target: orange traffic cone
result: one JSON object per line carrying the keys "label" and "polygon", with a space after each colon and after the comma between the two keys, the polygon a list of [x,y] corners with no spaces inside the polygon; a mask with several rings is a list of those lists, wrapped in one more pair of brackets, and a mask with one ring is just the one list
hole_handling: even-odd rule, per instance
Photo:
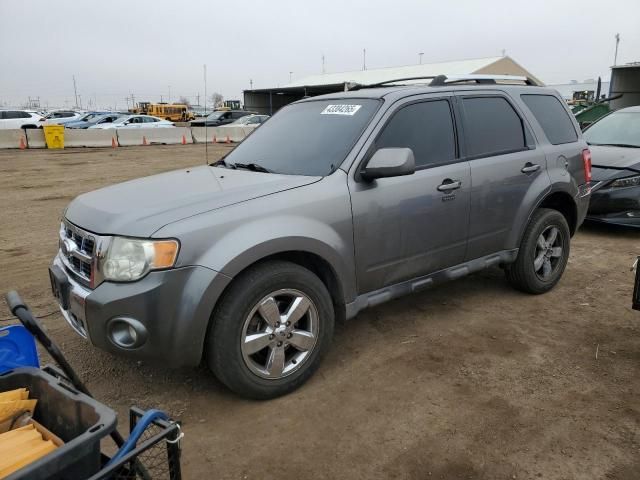
{"label": "orange traffic cone", "polygon": [[27,147],[25,143],[24,136],[23,138],[21,135],[20,140],[19,148],[22,150],[26,149]]}
{"label": "orange traffic cone", "polygon": [[224,143],[230,144],[231,142],[229,137],[227,134],[226,138],[226,142]]}
{"label": "orange traffic cone", "polygon": [[213,143],[217,143],[217,140],[215,134],[213,136]]}
{"label": "orange traffic cone", "polygon": [[186,145],[187,144],[185,135],[183,133],[182,140],[182,145]]}
{"label": "orange traffic cone", "polygon": [[142,145],[148,145],[148,143],[146,137],[147,136],[143,136],[143,141]]}
{"label": "orange traffic cone", "polygon": [[112,141],[111,144],[112,148],[117,148],[118,144],[117,146],[117,142],[115,138],[116,137],[112,137]]}

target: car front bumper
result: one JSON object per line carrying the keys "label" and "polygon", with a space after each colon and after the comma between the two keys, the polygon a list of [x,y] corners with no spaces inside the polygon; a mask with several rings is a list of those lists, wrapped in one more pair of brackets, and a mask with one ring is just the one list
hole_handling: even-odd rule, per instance
{"label": "car front bumper", "polygon": [[[200,363],[210,318],[216,301],[232,278],[202,266],[191,266],[162,271],[151,272],[140,281],[125,283],[104,282],[92,291],[74,280],[72,275],[68,273],[58,255],[51,264],[65,273],[69,283],[67,308],[60,307],[63,317],[76,332],[97,347],[115,354],[137,359],[161,362],[169,367],[194,366]],[[120,332],[123,325],[135,329],[135,342],[122,342]]]}
{"label": "car front bumper", "polygon": [[588,213],[586,219],[592,221],[628,226],[640,227],[640,187],[616,188],[609,188],[605,187],[592,192]]}

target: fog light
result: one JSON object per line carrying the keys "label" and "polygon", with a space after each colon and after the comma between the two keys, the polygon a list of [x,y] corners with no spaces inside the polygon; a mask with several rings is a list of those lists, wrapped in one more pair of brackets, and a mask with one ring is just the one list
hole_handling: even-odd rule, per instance
{"label": "fog light", "polygon": [[113,344],[120,348],[129,349],[133,349],[138,348],[145,343],[147,335],[146,329],[142,323],[132,318],[122,317],[117,317],[110,320],[107,325],[107,331],[109,339]]}

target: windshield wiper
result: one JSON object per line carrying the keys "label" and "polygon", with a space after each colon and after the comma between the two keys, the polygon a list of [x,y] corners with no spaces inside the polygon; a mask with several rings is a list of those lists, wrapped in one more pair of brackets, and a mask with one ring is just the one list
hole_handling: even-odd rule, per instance
{"label": "windshield wiper", "polygon": [[233,164],[228,164],[224,159],[224,157],[209,165],[212,166],[222,166],[226,168],[235,168],[235,165]]}
{"label": "windshield wiper", "polygon": [[257,172],[266,173],[273,173],[272,171],[256,163],[250,163],[246,164],[242,163],[233,163],[235,164],[230,164],[232,168],[241,168],[246,169]]}
{"label": "windshield wiper", "polygon": [[636,145],[619,143],[590,143],[588,142],[587,141],[588,145],[599,146],[610,146],[628,148],[640,148],[640,145]]}

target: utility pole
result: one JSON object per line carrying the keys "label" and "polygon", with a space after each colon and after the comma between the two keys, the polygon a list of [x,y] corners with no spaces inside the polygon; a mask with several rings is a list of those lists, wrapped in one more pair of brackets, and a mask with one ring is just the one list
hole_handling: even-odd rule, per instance
{"label": "utility pole", "polygon": [[289,83],[293,82],[292,81],[292,74],[295,72],[291,71],[289,73]]}
{"label": "utility pole", "polygon": [[78,100],[77,89],[76,84],[75,75],[72,76],[73,80],[74,93],[75,101],[75,107],[78,108]]}
{"label": "utility pole", "polygon": [[197,105],[200,105],[200,96],[199,91],[196,96],[197,101]]}
{"label": "utility pole", "polygon": [[326,73],[325,72],[325,56],[323,53],[321,58],[322,62],[322,74]]}
{"label": "utility pole", "polygon": [[419,64],[422,64],[422,60],[424,53],[425,52],[420,52],[419,54],[418,52],[419,60]]}
{"label": "utility pole", "polygon": [[168,102],[166,103],[170,103],[171,101],[171,87],[169,84],[168,89]]}
{"label": "utility pole", "polygon": [[615,39],[616,42],[615,47],[614,61],[613,65],[615,66],[617,65],[618,47],[620,40],[620,34],[616,32]]}
{"label": "utility pole", "polygon": [[363,49],[363,71],[366,70],[366,49]]}
{"label": "utility pole", "polygon": [[253,90],[253,81],[251,78],[249,81],[250,85],[250,89]]}

